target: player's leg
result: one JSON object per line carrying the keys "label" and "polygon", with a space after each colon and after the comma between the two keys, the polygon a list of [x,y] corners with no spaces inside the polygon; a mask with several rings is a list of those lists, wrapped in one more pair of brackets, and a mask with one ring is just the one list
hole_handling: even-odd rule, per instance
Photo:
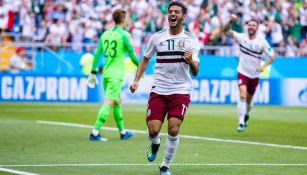
{"label": "player's leg", "polygon": [[105,102],[100,109],[98,113],[96,121],[93,129],[92,130],[91,134],[89,138],[90,140],[95,141],[106,141],[108,140],[100,135],[100,130],[103,125],[107,119],[110,113],[110,111],[114,103],[114,101],[107,99],[105,99]]}
{"label": "player's leg", "polygon": [[174,94],[175,95],[170,95],[169,101],[168,116],[168,136],[166,140],[165,149],[163,159],[163,161],[160,167],[160,173],[163,174],[170,174],[168,170],[175,155],[177,149],[179,145],[179,131],[185,114],[190,102],[190,95]]}
{"label": "player's leg", "polygon": [[124,126],[123,116],[121,107],[120,103],[120,99],[119,101],[114,103],[113,110],[113,114],[118,128],[120,133],[120,136],[121,140],[126,140],[133,136],[134,134],[135,133],[126,130]]}
{"label": "player's leg", "polygon": [[123,120],[123,116],[121,108],[121,104],[119,100],[118,102],[115,102],[113,108],[113,112],[114,118],[115,120],[120,133],[123,133],[123,135],[125,131],[126,131],[124,127]]}
{"label": "player's leg", "polygon": [[240,95],[240,99],[238,101],[237,105],[238,121],[239,127],[238,125],[237,131],[243,131],[245,128],[245,124],[244,120],[246,112],[246,103],[247,91],[247,87],[244,85],[240,85],[242,86],[239,86]]}
{"label": "player's leg", "polygon": [[147,151],[147,158],[150,162],[154,161],[156,157],[160,146],[161,140],[160,136],[160,132],[163,122],[160,120],[151,120],[147,122],[148,128],[148,137],[151,142],[149,147]]}
{"label": "player's leg", "polygon": [[170,174],[169,170],[171,163],[174,158],[176,151],[179,145],[179,131],[182,120],[175,117],[170,116],[169,120],[168,121],[168,135],[166,140],[164,153],[163,160],[163,161],[160,167],[160,173],[163,174]]}
{"label": "player's leg", "polygon": [[160,137],[160,132],[167,110],[167,104],[164,98],[166,98],[163,96],[155,93],[151,93],[148,102],[148,106],[146,118],[148,130],[148,136],[151,141],[151,143],[148,150],[147,151],[147,158],[150,162],[154,161],[157,155],[159,148],[161,140]]}
{"label": "player's leg", "polygon": [[113,110],[113,115],[118,128],[119,129],[120,135],[121,140],[126,140],[133,136],[134,134],[131,132],[127,132],[125,128],[124,127],[123,115],[121,107],[120,93],[121,93],[122,86],[123,80],[111,79],[109,81],[109,85],[107,86],[111,87],[109,91],[108,89],[108,99],[112,99],[114,101]]}
{"label": "player's leg", "polygon": [[246,101],[246,112],[244,120],[245,126],[246,127],[248,126],[248,122],[250,117],[250,112],[252,108],[252,104],[253,104],[252,102],[253,96],[255,92],[258,85],[259,79],[257,78],[253,79],[249,79],[248,82],[247,96]]}
{"label": "player's leg", "polygon": [[238,125],[237,131],[240,132],[245,130],[245,125],[244,120],[246,112],[246,107],[247,89],[247,80],[245,76],[239,73],[238,76],[239,91],[240,95],[237,105],[237,109],[238,119],[239,127]]}
{"label": "player's leg", "polygon": [[105,101],[98,113],[96,121],[93,129],[92,130],[91,134],[89,137],[90,140],[95,141],[106,141],[108,140],[100,135],[100,130],[103,125],[107,119],[110,113],[110,111],[113,105],[114,105],[114,101],[108,98],[109,95],[108,94],[110,90],[109,81],[108,79],[104,79],[103,84],[104,82],[104,87]]}
{"label": "player's leg", "polygon": [[246,113],[244,119],[245,127],[249,126],[248,125],[248,123],[250,116],[250,112],[252,108],[252,98],[254,97],[247,92],[246,105]]}

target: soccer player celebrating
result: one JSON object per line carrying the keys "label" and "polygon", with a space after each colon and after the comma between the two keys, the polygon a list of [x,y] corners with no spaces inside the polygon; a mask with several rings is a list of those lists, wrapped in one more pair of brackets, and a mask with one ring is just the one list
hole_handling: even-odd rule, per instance
{"label": "soccer player celebrating", "polygon": [[[230,29],[233,22],[237,20],[237,15],[232,14],[229,22],[224,26],[223,30],[225,34],[233,38],[239,45],[240,49],[239,64],[237,69],[238,71],[238,84],[239,88],[240,96],[237,106],[239,125],[237,129],[238,132],[241,132],[245,130],[247,126],[249,118],[249,114],[251,110],[252,106],[252,99],[257,87],[259,79],[259,73],[261,72],[269,65],[274,61],[274,52],[268,43],[265,39],[256,35],[259,23],[256,19],[251,19],[248,23],[248,36],[242,33],[238,33]],[[263,58],[263,54],[266,54],[268,56],[268,60],[261,66],[261,62]]]}
{"label": "soccer player celebrating", "polygon": [[103,106],[100,108],[95,125],[89,137],[90,140],[95,141],[104,141],[108,140],[100,135],[100,130],[102,126],[105,122],[109,115],[109,114],[113,106],[113,112],[116,123],[120,133],[120,137],[123,141],[133,136],[133,133],[125,130],[123,123],[123,118],[122,111],[120,105],[120,94],[122,87],[123,80],[125,72],[124,67],[124,58],[126,53],[128,52],[129,56],[133,63],[137,66],[139,62],[136,56],[135,56],[133,48],[130,42],[131,35],[123,29],[125,25],[126,12],[122,10],[118,9],[113,12],[112,16],[116,26],[106,31],[101,35],[95,55],[91,73],[88,78],[88,87],[94,88],[97,83],[96,73],[98,61],[101,54],[104,53],[105,63],[103,70],[103,76],[104,98],[105,98]]}
{"label": "soccer player celebrating", "polygon": [[130,86],[130,89],[132,93],[137,90],[139,81],[147,66],[151,57],[155,55],[156,57],[156,63],[154,73],[154,80],[148,102],[147,115],[146,120],[151,143],[147,152],[147,159],[151,162],[155,160],[160,144],[160,131],[166,115],[167,113],[168,125],[168,134],[165,146],[165,150],[162,163],[160,167],[160,175],[170,175],[169,169],[171,162],[173,159],[179,143],[179,130],[184,118],[185,113],[190,103],[190,93],[192,86],[192,82],[190,72],[195,76],[198,74],[199,60],[198,56],[199,50],[198,40],[189,33],[183,29],[182,25],[186,17],[187,9],[185,5],[178,1],[172,1],[168,7],[168,16],[169,28],[158,32],[152,35],[150,39],[143,58],[138,67],[134,80]]}

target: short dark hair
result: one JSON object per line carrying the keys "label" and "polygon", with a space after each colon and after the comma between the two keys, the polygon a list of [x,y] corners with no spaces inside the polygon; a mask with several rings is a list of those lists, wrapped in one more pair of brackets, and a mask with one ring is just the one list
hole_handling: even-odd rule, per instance
{"label": "short dark hair", "polygon": [[114,11],[112,15],[113,19],[116,24],[118,24],[122,23],[125,19],[126,15],[126,11],[125,11],[121,9],[118,9]]}
{"label": "short dark hair", "polygon": [[168,11],[170,8],[170,7],[174,6],[178,6],[182,8],[182,10],[183,14],[187,14],[187,8],[184,4],[179,1],[174,1],[170,2],[170,3],[168,7]]}
{"label": "short dark hair", "polygon": [[257,19],[253,18],[251,19],[247,22],[247,24],[251,22],[252,22],[252,21],[257,23],[257,26],[259,26],[259,21]]}

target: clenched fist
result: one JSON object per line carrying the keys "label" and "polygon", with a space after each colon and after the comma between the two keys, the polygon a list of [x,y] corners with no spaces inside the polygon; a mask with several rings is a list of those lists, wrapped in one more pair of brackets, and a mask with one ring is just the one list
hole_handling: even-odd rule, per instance
{"label": "clenched fist", "polygon": [[230,20],[234,22],[237,21],[238,17],[236,16],[238,15],[232,14],[231,13]]}
{"label": "clenched fist", "polygon": [[192,63],[193,59],[192,58],[192,52],[190,51],[185,51],[184,56],[184,58],[188,64]]}
{"label": "clenched fist", "polygon": [[131,83],[129,89],[130,87],[130,91],[133,93],[137,90],[138,86],[138,82],[135,82],[135,81]]}

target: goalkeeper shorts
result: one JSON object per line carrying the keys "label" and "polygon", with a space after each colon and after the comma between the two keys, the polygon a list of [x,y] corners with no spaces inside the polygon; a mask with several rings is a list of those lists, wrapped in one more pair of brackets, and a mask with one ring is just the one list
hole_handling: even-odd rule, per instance
{"label": "goalkeeper shorts", "polygon": [[119,101],[120,99],[120,95],[122,88],[123,80],[107,78],[104,78],[103,82],[104,88],[104,93],[105,99],[113,100],[115,101]]}

